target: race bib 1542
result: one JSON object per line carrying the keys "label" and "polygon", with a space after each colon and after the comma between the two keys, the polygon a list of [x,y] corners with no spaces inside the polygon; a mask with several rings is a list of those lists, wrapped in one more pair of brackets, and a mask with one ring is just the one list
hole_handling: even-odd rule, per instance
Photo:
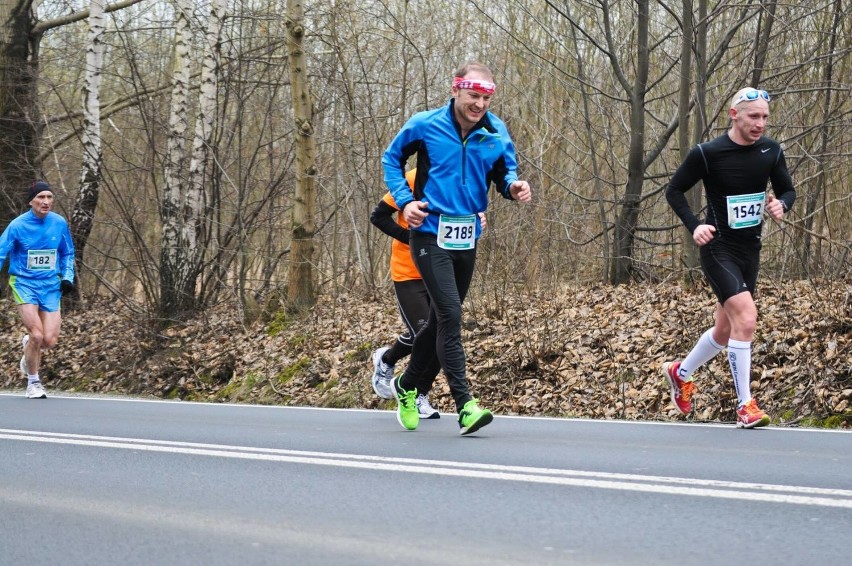
{"label": "race bib 1542", "polygon": [[733,195],[727,197],[727,203],[728,223],[731,229],[738,229],[745,228],[757,225],[761,223],[764,209],[766,192],[744,195]]}

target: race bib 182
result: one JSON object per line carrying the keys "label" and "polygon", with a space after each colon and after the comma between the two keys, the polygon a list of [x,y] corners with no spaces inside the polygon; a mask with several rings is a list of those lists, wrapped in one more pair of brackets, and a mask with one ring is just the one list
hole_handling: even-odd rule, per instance
{"label": "race bib 182", "polygon": [[28,250],[27,259],[27,269],[31,271],[55,271],[56,267],[56,249],[49,249],[47,250]]}

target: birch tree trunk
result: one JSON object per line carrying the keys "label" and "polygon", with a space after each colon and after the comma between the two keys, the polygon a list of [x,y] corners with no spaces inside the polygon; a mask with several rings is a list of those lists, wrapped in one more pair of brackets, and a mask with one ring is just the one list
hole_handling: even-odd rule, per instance
{"label": "birch tree trunk", "polygon": [[295,124],[295,134],[296,156],[295,160],[296,178],[295,196],[292,215],[291,249],[287,299],[290,306],[299,309],[312,306],[317,301],[314,280],[314,243],[316,204],[316,157],[317,153],[313,122],[313,102],[308,80],[306,61],[303,48],[304,32],[303,18],[304,14],[301,0],[287,0],[287,26],[289,34],[288,51],[289,72]]}
{"label": "birch tree trunk", "polygon": [[37,103],[38,58],[37,53],[41,34],[31,31],[36,20],[32,10],[32,0],[0,0],[0,196],[0,221],[4,225],[22,211],[25,199],[24,188],[39,176],[38,143],[40,136],[40,121]]}
{"label": "birch tree trunk", "polygon": [[169,131],[164,177],[165,188],[161,209],[162,235],[161,241],[160,290],[159,313],[162,320],[178,319],[193,310],[195,296],[194,281],[188,281],[187,276],[192,269],[191,260],[198,252],[188,247],[193,243],[184,241],[184,226],[182,210],[183,180],[182,175],[186,162],[186,134],[188,127],[189,80],[190,76],[189,54],[191,43],[190,16],[192,9],[191,0],[177,0],[175,7],[175,43]]}
{"label": "birch tree trunk", "polygon": [[221,72],[222,32],[226,9],[226,0],[211,0],[206,33],[206,50],[203,58],[200,81],[198,110],[196,118],[189,172],[189,183],[184,200],[184,222],[182,228],[182,236],[184,244],[188,251],[187,261],[186,286],[194,289],[201,270],[204,252],[207,248],[207,212],[208,206],[207,187],[211,180],[211,160],[214,126],[217,115],[217,98]]}
{"label": "birch tree trunk", "polygon": [[99,197],[102,161],[102,151],[100,121],[100,96],[101,72],[103,64],[104,0],[92,0],[90,7],[88,36],[86,52],[86,76],[82,96],[84,123],[82,138],[83,155],[80,188],[73,210],[70,226],[76,252],[76,271],[79,282],[86,243],[91,232],[93,220]]}

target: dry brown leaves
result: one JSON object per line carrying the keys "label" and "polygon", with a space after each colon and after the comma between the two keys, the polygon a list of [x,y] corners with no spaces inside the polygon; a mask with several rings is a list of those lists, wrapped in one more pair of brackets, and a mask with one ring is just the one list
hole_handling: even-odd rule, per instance
{"label": "dry brown leaves", "polygon": [[[297,320],[279,317],[270,322],[243,327],[237,309],[220,307],[189,323],[154,334],[136,313],[105,299],[89,301],[83,309],[65,314],[60,345],[45,355],[42,374],[49,390],[109,392],[193,400],[345,407],[390,407],[375,397],[369,384],[371,350],[392,341],[402,327],[390,292],[379,299],[355,296],[323,297],[310,314]],[[691,290],[676,284],[568,288],[558,295],[508,294],[497,305],[472,296],[466,304],[463,336],[468,360],[468,375],[474,394],[499,414],[637,419],[677,419],[659,368],[664,361],[683,357],[703,331],[711,326],[715,300],[705,289]],[[852,283],[800,281],[764,286],[758,299],[759,321],[753,349],[752,390],[775,423],[796,423],[805,418],[838,416],[843,427],[852,424]],[[697,372],[694,420],[733,422],[735,395],[724,354]],[[2,387],[23,388],[19,370],[21,326],[12,303],[6,300],[0,318],[4,337],[0,359],[6,369]],[[444,377],[439,376],[431,397],[443,411],[455,411]]]}

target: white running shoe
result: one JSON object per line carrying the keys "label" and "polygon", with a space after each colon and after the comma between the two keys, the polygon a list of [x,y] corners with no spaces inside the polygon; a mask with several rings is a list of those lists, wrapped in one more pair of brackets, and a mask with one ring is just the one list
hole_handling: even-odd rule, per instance
{"label": "white running shoe", "polygon": [[387,364],[382,361],[382,356],[390,347],[383,347],[374,351],[372,357],[374,368],[374,372],[371,379],[373,389],[377,396],[383,399],[392,399],[394,398],[390,383],[393,376],[394,367]]}
{"label": "white running shoe", "polygon": [[25,350],[29,340],[28,334],[25,334],[22,339],[22,346],[24,350],[24,353],[21,359],[20,364],[20,368],[25,377],[28,373],[26,365]]}
{"label": "white running shoe", "polygon": [[30,399],[42,399],[47,398],[46,393],[40,381],[36,381],[28,384],[26,392],[26,397]]}
{"label": "white running shoe", "polygon": [[420,418],[423,419],[436,419],[440,418],[439,411],[432,407],[428,399],[428,395],[420,394],[416,398],[416,404]]}

